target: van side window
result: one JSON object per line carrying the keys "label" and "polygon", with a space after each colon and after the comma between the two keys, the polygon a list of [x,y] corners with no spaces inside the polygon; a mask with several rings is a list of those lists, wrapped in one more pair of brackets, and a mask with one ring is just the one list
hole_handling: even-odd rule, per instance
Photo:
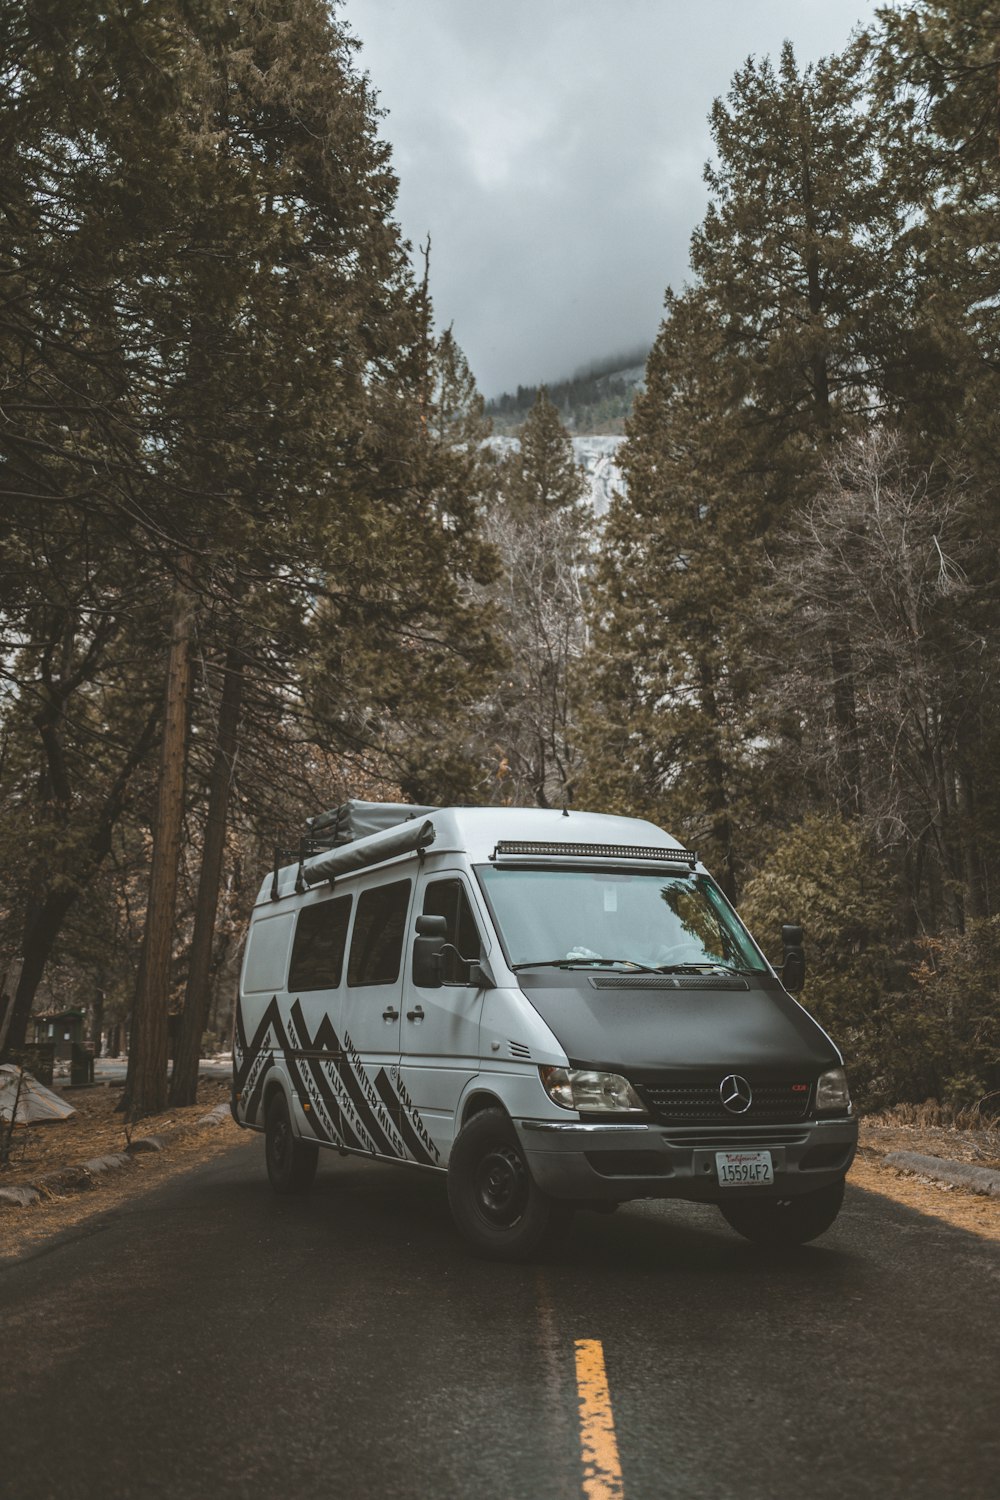
{"label": "van side window", "polygon": [[294,992],[336,988],[340,983],[352,902],[352,897],[347,895],[306,907],[300,911],[295,933],[287,989]]}
{"label": "van side window", "polygon": [[364,891],[359,897],[352,938],[348,970],[348,984],[352,986],[392,983],[398,978],[411,881],[403,880]]}
{"label": "van side window", "polygon": [[[448,923],[448,940],[463,958],[477,960],[482,956],[481,939],[465,889],[461,881],[454,879],[444,879],[428,883],[424,891],[423,914],[444,916]],[[442,978],[444,983],[468,983],[467,967],[460,963],[455,953],[444,952]]]}

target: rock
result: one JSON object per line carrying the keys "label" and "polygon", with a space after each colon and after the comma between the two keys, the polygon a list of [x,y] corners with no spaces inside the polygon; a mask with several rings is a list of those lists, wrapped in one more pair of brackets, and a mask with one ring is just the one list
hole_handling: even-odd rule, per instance
{"label": "rock", "polygon": [[44,1175],[37,1178],[32,1185],[44,1195],[51,1196],[62,1196],[73,1192],[90,1188],[93,1184],[92,1178],[82,1164],[76,1164]]}
{"label": "rock", "polygon": [[197,1126],[219,1126],[230,1116],[230,1108],[228,1103],[222,1103],[214,1108],[211,1112],[199,1118],[197,1122]]}
{"label": "rock", "polygon": [[886,1165],[892,1166],[985,1195],[1000,1197],[1000,1171],[994,1168],[985,1168],[966,1163],[905,1151],[888,1153],[883,1160]]}
{"label": "rock", "polygon": [[127,1153],[115,1153],[91,1159],[83,1164],[84,1169],[92,1175],[100,1176],[135,1164]]}
{"label": "rock", "polygon": [[23,1207],[28,1206],[39,1201],[40,1195],[36,1189],[27,1185],[21,1185],[0,1189],[0,1207],[6,1206],[13,1207]]}
{"label": "rock", "polygon": [[129,1154],[134,1154],[148,1152],[161,1152],[167,1144],[166,1136],[154,1135],[135,1138],[128,1145],[127,1150]]}

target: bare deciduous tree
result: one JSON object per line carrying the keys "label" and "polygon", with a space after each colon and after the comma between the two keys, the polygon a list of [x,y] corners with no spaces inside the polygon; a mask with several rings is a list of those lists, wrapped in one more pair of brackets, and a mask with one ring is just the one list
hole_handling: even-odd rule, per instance
{"label": "bare deciduous tree", "polygon": [[497,689],[497,700],[488,730],[496,753],[496,793],[502,800],[523,805],[558,806],[572,800],[578,761],[572,704],[574,668],[587,644],[584,605],[585,518],[576,504],[551,510],[522,512],[502,499],[486,519],[485,532],[501,560],[502,576],[491,592],[496,606],[495,627],[509,659]]}
{"label": "bare deciduous tree", "polygon": [[793,704],[802,727],[800,770],[835,796],[846,751],[839,734],[826,641],[838,619],[850,629],[866,822],[880,847],[902,856],[912,924],[962,926],[966,916],[986,913],[987,896],[973,810],[979,776],[978,719],[988,686],[988,666],[975,625],[981,590],[970,581],[966,488],[959,477],[913,469],[901,438],[878,428],[840,446],[830,462],[825,485],[796,518],[794,554],[780,564],[783,607],[782,655],[793,667],[778,688],[787,705]]}

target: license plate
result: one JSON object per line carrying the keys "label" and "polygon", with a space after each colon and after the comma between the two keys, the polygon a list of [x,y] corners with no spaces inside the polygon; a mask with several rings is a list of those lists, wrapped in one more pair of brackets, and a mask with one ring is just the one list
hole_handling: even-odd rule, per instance
{"label": "license plate", "polygon": [[771,1155],[769,1151],[748,1151],[744,1152],[716,1152],[716,1166],[719,1185],[725,1187],[745,1187],[774,1185],[774,1176]]}

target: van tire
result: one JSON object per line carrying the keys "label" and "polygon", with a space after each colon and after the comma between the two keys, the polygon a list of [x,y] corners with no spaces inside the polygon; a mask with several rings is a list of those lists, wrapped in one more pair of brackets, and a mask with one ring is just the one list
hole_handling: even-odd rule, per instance
{"label": "van tire", "polygon": [[267,1172],[272,1187],[276,1193],[283,1195],[299,1194],[308,1191],[315,1175],[318,1157],[318,1145],[295,1137],[287,1101],[281,1088],[274,1091],[267,1105],[265,1121],[265,1151]]}
{"label": "van tire", "polygon": [[820,1190],[792,1197],[755,1202],[744,1200],[719,1205],[722,1215],[734,1230],[755,1243],[771,1247],[790,1246],[809,1242],[824,1233],[834,1223],[843,1202],[846,1183],[842,1180]]}
{"label": "van tire", "polygon": [[477,1254],[497,1260],[524,1261],[559,1241],[571,1227],[573,1205],[553,1199],[539,1189],[532,1178],[508,1115],[497,1107],[477,1112],[459,1133],[453,1145],[448,1166],[448,1196],[453,1222]]}

